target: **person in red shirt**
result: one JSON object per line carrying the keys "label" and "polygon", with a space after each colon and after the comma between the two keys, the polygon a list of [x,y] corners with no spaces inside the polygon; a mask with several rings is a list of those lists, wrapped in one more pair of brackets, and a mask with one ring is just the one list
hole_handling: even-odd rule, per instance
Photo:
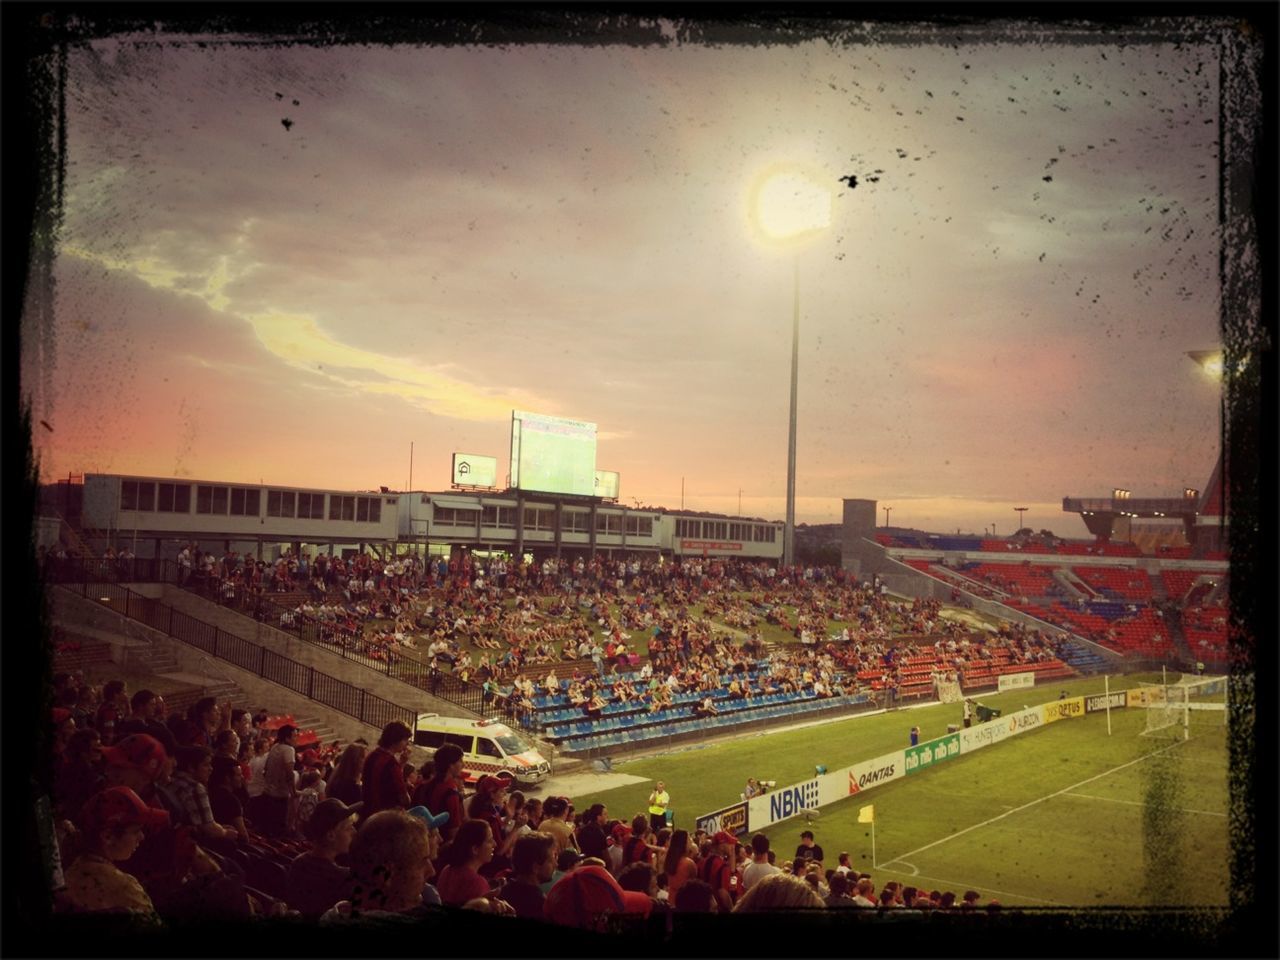
{"label": "person in red shirt", "polygon": [[410,796],[404,780],[403,768],[412,734],[407,725],[399,721],[393,721],[384,727],[376,748],[369,753],[364,765],[362,783],[362,822],[381,810],[392,809],[406,809],[410,804]]}
{"label": "person in red shirt", "polygon": [[433,760],[433,775],[431,779],[422,783],[415,791],[412,800],[413,804],[424,806],[435,815],[447,813],[450,819],[440,827],[445,842],[451,841],[464,820],[461,787],[463,753],[457,745],[446,744],[436,750]]}

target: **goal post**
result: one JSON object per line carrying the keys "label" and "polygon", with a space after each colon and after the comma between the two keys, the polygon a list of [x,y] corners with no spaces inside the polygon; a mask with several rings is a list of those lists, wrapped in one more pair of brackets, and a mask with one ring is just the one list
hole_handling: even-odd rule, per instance
{"label": "goal post", "polygon": [[1175,683],[1165,684],[1144,682],[1140,684],[1145,704],[1145,724],[1141,735],[1150,736],[1169,729],[1175,735],[1180,727],[1183,739],[1189,739],[1192,726],[1226,725],[1226,707],[1227,679],[1224,675],[1207,677],[1184,678]]}

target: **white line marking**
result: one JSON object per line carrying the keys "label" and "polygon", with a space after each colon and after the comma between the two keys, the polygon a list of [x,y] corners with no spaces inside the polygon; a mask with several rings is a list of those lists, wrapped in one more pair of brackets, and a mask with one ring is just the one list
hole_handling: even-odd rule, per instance
{"label": "white line marking", "polygon": [[1021,811],[1058,796],[1065,794],[1074,789],[1172,749],[1184,741],[1178,740],[1161,749],[1144,755],[1050,794],[1027,803],[918,848],[894,859],[881,862],[896,862],[932,848]]}
{"label": "white line marking", "polygon": [[[1142,802],[1132,801],[1086,794],[1070,793],[1069,796],[1095,800],[1099,800],[1137,806],[1147,806]],[[1173,809],[1183,812],[1192,814],[1212,816],[1226,818],[1227,814],[1219,812],[1201,810],[1189,808],[1182,808],[1178,807]]]}

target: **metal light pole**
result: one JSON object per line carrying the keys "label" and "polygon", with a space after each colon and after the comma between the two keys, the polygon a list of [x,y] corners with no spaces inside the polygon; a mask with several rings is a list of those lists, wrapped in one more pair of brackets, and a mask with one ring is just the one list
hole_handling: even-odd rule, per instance
{"label": "metal light pole", "polygon": [[1028,509],[1025,507],[1019,507],[1017,508],[1013,508],[1015,512],[1019,512],[1019,524],[1018,531],[1024,529],[1024,525],[1023,518]]}
{"label": "metal light pole", "polygon": [[885,507],[881,509],[883,509],[885,513],[885,527],[888,528],[889,524],[889,514],[893,508],[891,507]]}
{"label": "metal light pole", "polygon": [[783,551],[783,567],[791,567],[794,563],[795,498],[798,367],[799,307],[799,260],[797,256],[793,263],[794,270],[793,303],[793,330],[790,375],[790,403],[787,468],[786,505]]}

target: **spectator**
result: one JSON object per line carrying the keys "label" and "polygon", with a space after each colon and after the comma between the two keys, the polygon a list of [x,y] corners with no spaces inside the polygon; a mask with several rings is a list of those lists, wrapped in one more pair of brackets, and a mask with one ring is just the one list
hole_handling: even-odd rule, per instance
{"label": "spectator", "polygon": [[621,860],[623,868],[635,863],[652,864],[654,853],[659,849],[648,842],[651,836],[650,831],[650,822],[644,814],[638,814],[632,819],[630,835],[626,837],[622,845],[622,856]]}
{"label": "spectator", "polygon": [[431,840],[428,827],[422,820],[401,809],[388,809],[368,817],[359,828],[350,848],[351,874],[350,880],[351,898],[336,904],[320,918],[323,925],[361,918],[410,921],[425,915],[434,908],[423,901],[433,871]]}
{"label": "spectator", "polygon": [[[506,781],[493,775],[483,775],[477,783],[476,790],[467,807],[468,818],[482,820],[488,823],[496,846],[494,855],[481,871],[488,878],[510,868],[510,855],[518,835],[515,829],[508,830],[505,819]],[[517,828],[525,815],[522,807],[517,814]]]}
{"label": "spectator", "polygon": [[77,731],[71,735],[64,750],[64,761],[55,771],[56,780],[53,796],[58,817],[75,821],[86,800],[103,788],[104,781],[102,743],[96,730],[87,729]]}
{"label": "spectator", "polygon": [[753,885],[768,876],[783,872],[769,860],[769,839],[762,833],[757,833],[752,837],[751,846],[753,856],[752,860],[743,870],[741,885],[744,892],[749,890]]}
{"label": "spectator", "polygon": [[170,791],[181,812],[181,821],[195,829],[197,838],[206,842],[216,842],[236,839],[237,833],[234,828],[224,827],[215,820],[209,801],[207,785],[212,773],[212,755],[208,748],[200,746],[179,747],[177,759],[177,771],[171,782]]}
{"label": "spectator", "polygon": [[820,909],[824,907],[824,902],[811,886],[802,880],[783,874],[765,877],[751,887],[734,908],[734,913],[768,912],[801,909]]}
{"label": "spectator", "polygon": [[115,742],[118,736],[117,725],[125,720],[129,715],[131,708],[125,681],[116,679],[107,682],[103,689],[102,701],[96,712],[93,726],[100,734],[103,744],[108,746]]}
{"label": "spectator", "polygon": [[457,745],[446,744],[435,750],[432,778],[419,786],[412,799],[413,804],[424,806],[434,814],[448,813],[449,819],[442,829],[443,837],[446,842],[451,840],[464,821],[460,781],[463,765],[463,753]]}
{"label": "spectator", "polygon": [[480,870],[492,860],[496,844],[487,821],[471,819],[460,826],[444,856],[446,865],[441,872],[437,887],[444,905],[460,906],[474,899],[488,896],[491,884],[480,874]]}
{"label": "spectator", "polygon": [[708,853],[699,866],[699,878],[707,884],[712,891],[720,911],[728,913],[732,908],[732,893],[730,881],[736,870],[736,858],[737,842],[734,836],[723,830],[716,833],[712,839]]}
{"label": "spectator", "polygon": [[796,851],[794,859],[822,863],[824,858],[824,853],[822,847],[814,842],[814,835],[812,831],[806,830],[801,833],[801,842]]}
{"label": "spectator", "polygon": [[567,850],[577,851],[577,841],[571,825],[567,819],[571,807],[564,797],[550,797],[543,803],[543,819],[539,826],[540,831],[551,835],[556,839],[558,853],[562,853]]}
{"label": "spectator", "polygon": [[847,875],[834,871],[828,882],[830,892],[824,901],[827,907],[841,909],[858,907],[853,899],[848,895],[849,885]]}
{"label": "spectator", "polygon": [[154,904],[137,878],[119,868],[114,864],[128,861],[140,847],[146,829],[166,826],[169,821],[167,813],[147,806],[132,789],[117,785],[96,794],[86,802],[79,819],[83,851],[65,872],[66,896],[75,909],[91,912],[122,912],[149,923],[158,923],[159,919]]}
{"label": "spectator", "polygon": [[512,874],[503,885],[498,896],[513,907],[518,917],[542,920],[545,897],[540,885],[551,881],[557,866],[557,851],[555,838],[545,833],[534,832],[520,837],[515,843],[512,853]]}
{"label": "spectator", "polygon": [[217,823],[234,829],[240,841],[248,844],[250,839],[243,813],[243,809],[238,793],[243,783],[243,777],[240,765],[236,760],[225,756],[213,756],[212,761],[212,771],[208,784],[208,795],[210,808]]}
{"label": "spectator", "polygon": [[164,700],[151,691],[143,688],[134,694],[130,702],[132,712],[130,717],[120,722],[117,727],[118,739],[134,734],[146,734],[161,742],[169,756],[176,756],[177,744],[168,728],[164,723]]}
{"label": "spectator", "polygon": [[265,737],[252,740],[252,754],[248,763],[249,771],[249,776],[246,782],[246,793],[249,799],[250,808],[255,806],[264,792],[265,782],[265,767],[270,747],[270,743]]}
{"label": "spectator", "polygon": [[570,872],[582,863],[581,853],[573,849],[567,849],[557,853],[556,869],[550,881],[543,882],[540,887],[545,895],[555,883],[566,874]]}
{"label": "spectator", "polygon": [[324,783],[319,772],[314,769],[309,769],[301,775],[298,781],[297,822],[298,827],[305,834],[305,825],[317,807],[324,797]]}
{"label": "spectator", "polygon": [[685,830],[675,830],[672,834],[666,851],[663,872],[667,879],[666,884],[669,903],[674,904],[676,895],[683,884],[696,877],[697,869],[695,862],[689,855],[690,850],[689,833]]}
{"label": "spectator", "polygon": [[875,891],[875,886],[870,876],[863,876],[857,882],[852,899],[855,905],[865,908],[872,908],[876,906]]}
{"label": "spectator", "polygon": [[584,815],[582,825],[577,832],[578,848],[585,857],[595,857],[603,861],[607,859],[607,842],[604,827],[607,817],[607,810],[604,804],[596,803],[589,808]]}
{"label": "spectator", "polygon": [[653,899],[657,894],[657,874],[650,864],[641,862],[633,862],[622,869],[617,878],[619,885],[625,890],[642,893]]}
{"label": "spectator", "polygon": [[306,920],[315,920],[344,898],[349,888],[351,870],[337,864],[337,858],[348,854],[356,834],[355,820],[360,808],[360,803],[348,805],[335,798],[329,798],[318,805],[303,829],[310,848],[295,858],[288,868],[287,876],[289,905],[300,912]]}
{"label": "spectator", "polygon": [[717,896],[711,885],[695,877],[682,884],[672,900],[672,905],[677,913],[713,913],[723,909]]}
{"label": "spectator", "polygon": [[296,753],[293,743],[297,728],[286,723],[277,730],[276,741],[267,755],[264,766],[262,796],[260,801],[262,806],[261,829],[270,836],[284,836],[292,832],[292,824],[296,815],[297,791],[295,775]]}
{"label": "spectator", "polygon": [[598,866],[580,866],[560,878],[551,888],[544,905],[544,917],[559,925],[601,931],[606,929],[610,917],[617,916],[648,917],[653,903],[646,894],[624,890],[605,868]]}
{"label": "spectator", "polygon": [[362,789],[363,767],[367,754],[367,749],[364,745],[353,743],[345,748],[332,775],[329,779],[326,790],[327,797],[338,799],[349,806],[362,802],[363,791]]}

